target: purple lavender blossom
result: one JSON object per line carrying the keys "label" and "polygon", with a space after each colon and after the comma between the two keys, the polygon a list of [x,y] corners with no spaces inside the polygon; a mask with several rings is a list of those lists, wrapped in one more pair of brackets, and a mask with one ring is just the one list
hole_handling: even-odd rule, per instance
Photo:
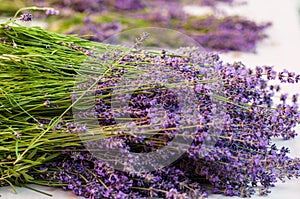
{"label": "purple lavender blossom", "polygon": [[47,9],[45,12],[46,15],[59,15],[59,10],[51,9]]}
{"label": "purple lavender blossom", "polygon": [[257,24],[249,20],[237,17],[227,17],[219,19],[212,16],[202,21],[195,21],[192,28],[201,30],[202,29],[207,30],[207,32],[200,34],[194,34],[193,38],[197,41],[203,46],[213,50],[234,51],[251,51],[255,50],[256,43],[261,40],[267,37],[263,32],[263,30],[270,26],[270,23],[262,24]]}
{"label": "purple lavender blossom", "polygon": [[118,10],[131,10],[135,11],[143,8],[146,6],[142,3],[144,2],[140,0],[114,0],[114,7]]}
{"label": "purple lavender blossom", "polygon": [[21,15],[20,20],[23,21],[32,21],[33,17],[32,14],[28,13],[25,13]]}
{"label": "purple lavender blossom", "polygon": [[215,6],[219,3],[233,4],[232,3],[236,0],[200,0],[200,4],[202,5],[215,7],[213,6]]}

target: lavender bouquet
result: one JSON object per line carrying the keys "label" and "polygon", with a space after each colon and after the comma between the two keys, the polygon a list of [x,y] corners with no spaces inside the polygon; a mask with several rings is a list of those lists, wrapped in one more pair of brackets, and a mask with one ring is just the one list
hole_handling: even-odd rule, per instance
{"label": "lavender bouquet", "polygon": [[[113,35],[132,28],[155,27],[169,28],[178,30],[188,35],[193,38],[204,47],[210,50],[225,51],[235,51],[254,52],[258,43],[267,37],[265,30],[272,24],[268,23],[257,23],[240,16],[225,16],[214,13],[196,17],[188,15],[182,8],[189,3],[214,7],[220,2],[234,5],[234,0],[219,0],[185,1],[155,0],[151,1],[129,0],[82,0],[68,1],[70,0],[59,1],[55,0],[47,1],[23,0],[21,6],[28,5],[26,6],[35,5],[55,7],[57,9],[62,10],[60,18],[49,18],[49,30],[57,32],[72,34],[78,34],[88,40],[102,42]],[[8,0],[1,0],[2,4],[6,5]],[[40,15],[38,16],[44,20],[45,16]]]}
{"label": "lavender bouquet", "polygon": [[[137,36],[130,33],[111,38],[110,43],[135,40],[129,45],[116,45],[93,42],[70,36],[49,32],[37,27],[28,28],[17,24],[13,19],[1,24],[0,33],[1,42],[0,75],[3,80],[0,84],[0,135],[0,185],[21,186],[27,183],[61,187],[66,190],[71,190],[74,194],[88,198],[145,198],[150,197],[173,198],[205,198],[210,193],[222,194],[232,196],[249,197],[256,192],[266,196],[277,181],[299,176],[300,159],[288,157],[289,150],[285,147],[279,148],[273,143],[272,138],[277,137],[287,140],[294,138],[297,134],[293,128],[299,123],[298,95],[291,96],[281,95],[278,104],[274,103],[275,94],[280,91],[280,86],[271,84],[273,80],[293,84],[299,83],[300,75],[284,70],[277,73],[272,67],[266,66],[249,69],[241,63],[224,64],[217,54],[204,52],[199,46],[185,46],[187,36],[181,42],[182,48],[176,49],[158,48],[154,35],[156,31],[166,31],[159,29],[137,32]],[[164,32],[169,38],[179,38],[176,31]],[[22,15],[20,19],[28,19],[29,15]],[[143,48],[144,45],[154,47],[150,49]]]}

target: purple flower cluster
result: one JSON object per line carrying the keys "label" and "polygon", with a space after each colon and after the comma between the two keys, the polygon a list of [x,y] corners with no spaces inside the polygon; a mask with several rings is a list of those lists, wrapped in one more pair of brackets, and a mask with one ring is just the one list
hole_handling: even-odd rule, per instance
{"label": "purple flower cluster", "polygon": [[25,13],[21,15],[20,20],[23,21],[32,21],[33,17],[32,14],[28,13]]}
{"label": "purple flower cluster", "polygon": [[207,6],[211,6],[213,7],[217,5],[215,4],[222,3],[230,4],[234,3],[235,0],[202,0],[200,1],[201,5]]}
{"label": "purple flower cluster", "polygon": [[51,9],[47,9],[45,12],[46,15],[59,15],[59,10]]}
{"label": "purple flower cluster", "polygon": [[45,6],[46,5],[59,7],[65,9],[71,9],[77,12],[94,13],[100,13],[106,11],[114,11],[112,10],[120,11],[139,10],[145,8],[145,4],[143,1],[137,0],[75,0],[71,1],[67,0],[57,1],[58,0],[50,2],[48,1],[42,2],[44,1],[36,1],[37,4]]}
{"label": "purple flower cluster", "polygon": [[[240,62],[233,65],[225,65],[221,67],[220,74],[224,83],[224,96],[235,104],[227,103],[226,108],[225,123],[214,149],[208,151],[203,158],[197,159],[200,147],[198,142],[193,143],[190,149],[189,154],[190,159],[183,161],[180,168],[200,176],[205,176],[213,186],[213,192],[233,196],[248,197],[254,193],[255,188],[258,184],[262,185],[259,192],[262,196],[268,193],[268,188],[274,186],[278,179],[284,181],[284,178],[299,177],[299,159],[293,159],[286,156],[289,151],[286,147],[278,150],[272,142],[271,138],[281,136],[285,139],[289,139],[293,138],[298,134],[293,130],[298,122],[300,117],[297,104],[288,105],[284,101],[274,109],[269,108],[273,105],[272,99],[274,86],[268,87],[263,77],[267,74],[271,67],[265,67],[265,73],[262,67],[258,67],[254,70],[247,69]],[[295,96],[293,102],[297,101]]]}
{"label": "purple flower cluster", "polygon": [[[144,5],[143,1],[139,0],[114,0],[114,5],[115,9],[120,10],[139,10],[145,8],[145,3]],[[107,3],[110,2],[112,1],[107,1]]]}
{"label": "purple flower cluster", "polygon": [[[61,1],[54,1],[50,3],[52,7],[52,5],[54,5],[64,9],[71,9],[78,12],[84,12],[88,13],[93,12],[97,12],[99,13],[104,11],[105,10],[103,6],[104,0],[75,0],[71,1],[67,0],[63,0]],[[38,3],[41,3],[39,0]]]}
{"label": "purple flower cluster", "polygon": [[103,23],[94,23],[89,20],[89,18],[87,18],[83,21],[85,21],[85,25],[84,28],[81,28],[77,30],[74,30],[70,32],[67,33],[70,34],[77,34],[85,37],[85,39],[87,39],[91,41],[104,41],[113,35],[117,34],[118,33],[122,30],[121,24],[119,22]]}
{"label": "purple flower cluster", "polygon": [[[167,51],[163,51],[159,56],[137,51],[128,55],[116,52],[103,54],[96,62],[100,60],[104,63],[120,63],[114,68],[110,68],[106,76],[99,81],[95,93],[96,97],[94,113],[99,125],[103,127],[114,128],[117,122],[133,124],[127,121],[129,117],[140,131],[129,134],[123,130],[118,129],[104,142],[96,142],[94,147],[103,155],[101,159],[94,158],[86,148],[71,149],[64,152],[64,160],[46,165],[48,172],[34,174],[36,178],[64,185],[64,189],[72,190],[74,194],[90,198],[141,198],[152,197],[175,198],[194,198],[205,197],[209,193],[203,187],[213,193],[219,193],[230,196],[251,197],[257,190],[260,195],[267,195],[278,180],[284,181],[286,178],[299,177],[300,171],[300,159],[288,157],[289,150],[284,147],[280,149],[272,142],[272,138],[281,136],[285,140],[292,139],[297,135],[294,128],[299,122],[300,118],[299,108],[297,104],[297,95],[292,96],[292,103],[288,104],[286,100],[288,96],[283,94],[280,104],[274,105],[273,96],[280,90],[279,86],[269,85],[270,80],[276,79],[286,83],[294,83],[298,82],[299,75],[286,71],[276,73],[272,67],[265,66],[252,69],[247,68],[241,63],[223,64],[215,54],[201,54],[197,51],[182,49],[180,57],[169,56]],[[187,81],[191,82],[198,101],[193,102],[197,107],[197,114],[185,119],[181,113],[180,93],[173,92],[161,85],[151,82],[129,96],[129,103],[124,107],[113,110],[113,91],[123,76],[132,72],[129,66],[139,66],[144,67],[146,61],[147,65],[154,64],[157,70],[162,72],[164,68],[171,68],[174,73],[169,76],[179,74]],[[191,134],[182,134],[183,137],[193,137],[192,141],[186,152],[171,164],[166,166],[158,165],[154,171],[144,171],[119,170],[113,165],[124,164],[122,158],[131,155],[127,152],[142,153],[146,154],[166,146],[172,148],[172,152],[179,150],[182,146],[173,141],[175,136],[181,133],[180,124],[187,128],[193,120],[198,121]],[[155,121],[155,117],[151,113],[151,108],[161,104],[164,117],[160,124]],[[142,136],[151,126],[155,128],[157,124],[163,127],[159,132],[149,137]],[[122,156],[112,156],[104,151],[109,148],[120,149]],[[214,116],[218,105],[223,106],[218,117]],[[162,154],[163,158],[167,159],[172,156]],[[207,140],[215,140],[211,146]],[[142,74],[137,73],[133,76],[138,77]],[[183,110],[190,113],[195,110]],[[154,158],[147,161],[156,162]],[[208,84],[209,80],[216,82]],[[146,161],[139,164],[149,164]],[[154,70],[151,76],[155,76]]]}
{"label": "purple flower cluster", "polygon": [[33,174],[34,178],[43,180],[48,179],[50,184],[53,183],[58,183],[64,185],[63,190],[71,190],[74,194],[88,198],[95,199],[110,198],[127,199],[154,197],[179,198],[193,198],[202,194],[200,185],[199,184],[188,179],[180,169],[172,166],[151,173],[129,174],[125,172],[115,170],[114,168],[107,163],[96,159],[86,152],[77,152],[67,151],[63,153],[67,156],[62,161],[54,162],[50,164],[47,164],[40,168],[40,171],[48,171]]}
{"label": "purple flower cluster", "polygon": [[207,32],[200,34],[194,34],[193,37],[200,44],[213,50],[222,50],[229,51],[227,50],[236,51],[243,51],[247,52],[255,50],[256,43],[262,40],[268,36],[262,32],[271,25],[271,23],[259,24],[249,20],[238,17],[226,17],[223,19],[219,19],[213,16],[210,17],[201,21],[195,21],[192,26],[196,30],[207,30]]}

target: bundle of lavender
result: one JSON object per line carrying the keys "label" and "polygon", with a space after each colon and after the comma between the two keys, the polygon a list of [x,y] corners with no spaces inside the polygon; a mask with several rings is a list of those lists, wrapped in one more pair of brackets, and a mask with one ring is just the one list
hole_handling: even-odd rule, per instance
{"label": "bundle of lavender", "polygon": [[[272,24],[268,23],[258,23],[241,16],[218,16],[214,14],[209,14],[201,16],[190,16],[182,9],[186,5],[193,4],[213,6],[214,8],[219,2],[234,4],[234,0],[219,0],[185,1],[155,0],[151,1],[131,0],[81,0],[71,1],[67,0],[63,1],[51,0],[40,1],[30,0],[23,0],[21,6],[28,5],[45,5],[57,8],[61,10],[61,18],[52,20],[49,26],[49,29],[56,32],[75,34],[83,36],[88,40],[102,42],[116,33],[133,28],[151,27],[161,27],[179,30],[192,37],[204,47],[210,50],[255,52],[257,44],[267,37],[265,30]],[[3,4],[9,0],[0,0]]]}
{"label": "bundle of lavender", "polygon": [[[57,30],[68,33],[74,33],[85,37],[89,40],[101,42],[113,35],[122,31],[134,28],[149,27],[147,26],[172,28],[181,31],[193,38],[204,47],[209,50],[228,51],[232,51],[255,52],[258,43],[267,38],[266,29],[270,27],[271,23],[265,22],[261,23],[257,23],[242,16],[218,16],[215,14],[208,14],[201,16],[191,16],[182,9],[188,2],[158,0],[146,2],[131,0],[127,1],[104,1],[98,2],[98,8],[104,9],[101,11],[91,11],[96,5],[95,1],[80,3],[80,0],[75,4],[69,4],[65,5],[63,2],[59,1],[58,5],[54,3],[54,5],[62,7],[63,9],[71,7],[77,11],[92,13],[87,15],[82,15],[81,23],[71,24],[74,20],[80,22],[80,17],[67,16],[64,20],[60,20],[53,23],[52,27]],[[218,1],[200,1],[201,4],[214,6]],[[110,2],[111,6],[116,9],[111,9],[106,3]],[[229,3],[233,1],[223,1]],[[196,3],[192,1],[190,3]]]}
{"label": "bundle of lavender", "polygon": [[124,11],[122,12],[131,11],[137,11],[141,10],[146,9],[151,5],[155,6],[155,5],[167,3],[172,4],[179,4],[177,3],[186,4],[190,4],[190,3],[207,6],[216,7],[217,4],[222,3],[233,5],[236,1],[234,0],[201,0],[197,1],[189,0],[155,0],[151,1],[139,0],[88,0],[84,1],[80,0],[71,1],[67,0],[60,0],[62,1],[54,0],[46,0],[42,1],[34,0],[14,0],[10,1],[4,0],[0,0],[3,5],[1,11],[8,13],[12,13],[16,12],[19,8],[19,6],[33,5],[42,6],[46,6],[44,5],[55,7],[62,9],[73,10],[79,12],[94,13],[116,11]]}
{"label": "bundle of lavender", "polygon": [[[82,20],[81,25],[67,26],[75,19],[62,20],[53,23],[51,27],[55,28],[60,26],[61,31],[70,34],[77,34],[89,40],[94,41],[102,42],[113,35],[118,33],[123,30],[127,30],[131,28],[154,26],[152,27],[160,27],[173,28],[181,31],[195,39],[200,44],[208,50],[214,50],[226,52],[232,51],[255,52],[258,43],[267,38],[266,29],[271,26],[271,23],[256,23],[243,17],[237,16],[216,17],[212,15],[198,17],[174,16],[173,13],[163,14],[159,9],[154,12],[124,15],[119,13],[110,13],[109,17],[107,15],[87,17]],[[69,27],[69,30],[65,31],[64,27]],[[170,12],[173,11],[170,7]]]}
{"label": "bundle of lavender", "polygon": [[[49,32],[37,27],[30,28],[19,25],[12,19],[1,25],[0,32],[1,44],[0,69],[3,80],[0,84],[0,110],[1,115],[0,130],[0,185],[21,185],[25,183],[34,183],[49,186],[59,186],[76,194],[88,198],[144,198],[151,197],[174,198],[205,198],[210,192],[232,196],[251,197],[257,190],[260,195],[266,195],[277,181],[299,176],[300,159],[288,157],[289,150],[285,147],[278,149],[271,139],[275,137],[281,137],[286,140],[296,137],[294,128],[299,122],[300,116],[297,103],[297,95],[292,96],[289,103],[287,95],[281,95],[279,104],[274,104],[274,94],[280,90],[279,86],[270,85],[272,80],[277,79],[284,83],[299,83],[300,75],[287,71],[277,72],[267,66],[250,69],[240,63],[224,64],[216,54],[206,53],[197,47],[185,46],[177,50],[163,49],[143,49],[142,45],[157,46],[157,40],[147,33],[143,33],[137,38],[130,34],[120,35],[111,39],[111,43],[135,38],[133,46],[118,46],[93,42],[73,37]],[[181,40],[174,35],[164,34],[168,38],[175,38],[175,43]]]}

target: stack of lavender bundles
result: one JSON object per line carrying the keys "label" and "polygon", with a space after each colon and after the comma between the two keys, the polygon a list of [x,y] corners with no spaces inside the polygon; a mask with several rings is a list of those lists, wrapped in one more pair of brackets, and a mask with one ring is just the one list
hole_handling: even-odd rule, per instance
{"label": "stack of lavender bundles", "polygon": [[[203,52],[202,48],[182,45],[180,49],[158,48],[158,43],[167,45],[177,43],[180,39],[176,35],[160,34],[157,40],[145,33],[136,39],[134,45],[128,47],[95,43],[84,40],[45,31],[39,28],[28,28],[17,25],[13,21],[1,25],[1,48],[4,52],[0,58],[0,66],[7,81],[2,82],[1,108],[2,112],[1,130],[9,142],[3,142],[1,157],[8,157],[2,160],[0,185],[16,184],[28,182],[50,186],[60,186],[78,195],[88,198],[145,198],[149,197],[172,198],[205,198],[210,192],[232,196],[248,197],[257,192],[261,195],[267,195],[278,180],[299,176],[300,159],[288,157],[289,150],[284,147],[278,149],[271,138],[282,137],[285,141],[294,138],[297,134],[294,129],[299,122],[298,95],[288,96],[282,95],[278,104],[274,103],[275,94],[280,91],[280,86],[271,84],[273,80],[278,80],[282,83],[299,84],[300,75],[285,70],[281,72],[276,71],[271,67],[266,66],[249,69],[241,63],[224,64],[217,54]],[[31,143],[32,136],[40,145],[27,147],[26,143]],[[69,141],[66,147],[57,146],[63,138]],[[16,127],[24,134],[10,135]],[[115,37],[109,43],[117,43],[123,38]],[[145,44],[157,48],[145,49],[139,47]],[[78,135],[81,141],[73,137],[69,139],[69,135]],[[22,165],[26,165],[26,173],[17,173],[25,169]],[[34,83],[34,88],[42,88],[41,91],[30,88]],[[38,157],[48,157],[50,148],[50,159]],[[23,76],[11,74],[29,74]],[[54,134],[61,139],[53,138]],[[68,63],[64,63],[62,56]]]}

